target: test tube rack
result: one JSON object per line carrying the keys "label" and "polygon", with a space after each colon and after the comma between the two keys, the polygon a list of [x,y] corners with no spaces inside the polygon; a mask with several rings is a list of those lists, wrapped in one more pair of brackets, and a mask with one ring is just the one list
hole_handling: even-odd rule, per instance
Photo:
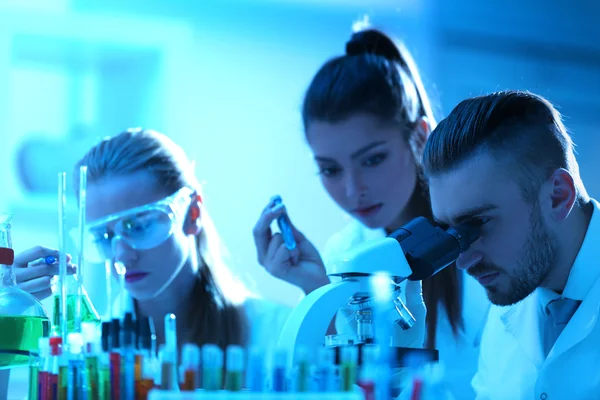
{"label": "test tube rack", "polygon": [[365,396],[363,392],[359,390],[351,392],[258,392],[242,391],[238,392],[218,391],[204,391],[200,390],[193,392],[174,392],[157,390],[153,390],[149,392],[148,400],[293,400],[364,400]]}

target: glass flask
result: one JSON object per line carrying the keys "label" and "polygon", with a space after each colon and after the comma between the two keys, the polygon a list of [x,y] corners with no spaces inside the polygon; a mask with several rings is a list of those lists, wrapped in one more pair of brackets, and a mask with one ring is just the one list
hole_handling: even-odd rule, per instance
{"label": "glass flask", "polygon": [[[101,321],[99,316],[85,289],[82,281],[75,274],[63,276],[59,271],[58,285],[53,285],[53,305],[52,332],[62,337],[64,341],[69,333],[80,333],[82,329],[82,323],[94,323],[99,325]],[[59,176],[58,192],[59,196],[59,247],[66,248],[65,232],[66,224],[65,212],[66,200],[66,173],[62,172]],[[85,224],[85,208],[87,167],[83,166],[80,169],[80,196],[79,229],[83,228]],[[83,244],[80,236],[78,263],[79,273],[84,270]],[[65,279],[62,283],[60,278]],[[62,326],[63,322],[67,326]]]}
{"label": "glass flask", "polygon": [[[87,292],[84,287],[77,278],[77,275],[67,275],[65,282],[67,286],[67,333],[81,332],[81,323],[90,323],[100,325],[101,319]],[[52,329],[53,333],[60,334],[61,308],[60,295],[59,291],[53,289],[54,293],[53,298],[53,310]],[[78,289],[81,285],[80,321],[77,321],[77,309]]]}
{"label": "glass flask", "polygon": [[11,214],[0,214],[0,358],[0,369],[5,369],[29,365],[30,356],[36,356],[38,352],[39,337],[49,336],[50,322],[43,305],[32,295],[22,290],[17,287],[15,275],[13,269],[14,255],[11,238]]}

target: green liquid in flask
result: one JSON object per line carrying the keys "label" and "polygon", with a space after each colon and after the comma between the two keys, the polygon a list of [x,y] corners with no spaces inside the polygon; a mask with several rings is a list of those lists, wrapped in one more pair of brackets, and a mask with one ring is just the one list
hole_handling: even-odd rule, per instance
{"label": "green liquid in flask", "polygon": [[10,368],[20,366],[25,366],[29,365],[30,359],[30,352],[37,353],[38,349],[39,338],[48,336],[50,331],[50,323],[49,318],[28,316],[0,316],[0,369]]}
{"label": "green liquid in flask", "polygon": [[[93,323],[100,324],[101,318],[87,295],[87,294],[81,296],[81,323]],[[75,322],[77,302],[77,294],[69,294],[67,297],[67,332],[69,333],[75,331]],[[56,332],[60,332],[60,320],[61,310],[60,297],[55,294],[53,305],[53,328]]]}

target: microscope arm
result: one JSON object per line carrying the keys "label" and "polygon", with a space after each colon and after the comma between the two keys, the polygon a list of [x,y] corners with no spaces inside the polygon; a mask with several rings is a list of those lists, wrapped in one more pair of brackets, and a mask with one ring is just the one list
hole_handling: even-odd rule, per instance
{"label": "microscope arm", "polygon": [[305,346],[309,349],[315,349],[323,346],[328,327],[340,308],[346,305],[351,297],[356,293],[360,291],[363,285],[360,279],[346,279],[326,285],[308,294],[292,311],[282,329],[277,347],[287,352],[289,361],[293,362],[295,348],[299,346]]}

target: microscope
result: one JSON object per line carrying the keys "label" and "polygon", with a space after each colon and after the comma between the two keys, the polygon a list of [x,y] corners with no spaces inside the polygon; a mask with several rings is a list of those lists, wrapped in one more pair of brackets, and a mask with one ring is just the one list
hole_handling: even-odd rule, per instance
{"label": "microscope", "polygon": [[[301,347],[315,349],[323,346],[334,347],[374,343],[373,314],[373,293],[369,281],[374,274],[381,272],[390,277],[391,304],[385,314],[391,324],[395,323],[405,330],[409,329],[415,324],[415,319],[402,300],[401,282],[407,280],[419,281],[430,277],[454,262],[480,235],[480,229],[473,224],[465,223],[446,229],[436,226],[424,217],[419,217],[384,238],[363,243],[338,257],[328,268],[330,277],[337,277],[338,281],[322,287],[308,294],[292,312],[283,327],[278,344],[279,348],[286,350],[289,364],[294,364],[295,350]],[[332,336],[326,336],[330,323],[342,306],[352,310],[356,324],[356,335],[352,338]]]}

